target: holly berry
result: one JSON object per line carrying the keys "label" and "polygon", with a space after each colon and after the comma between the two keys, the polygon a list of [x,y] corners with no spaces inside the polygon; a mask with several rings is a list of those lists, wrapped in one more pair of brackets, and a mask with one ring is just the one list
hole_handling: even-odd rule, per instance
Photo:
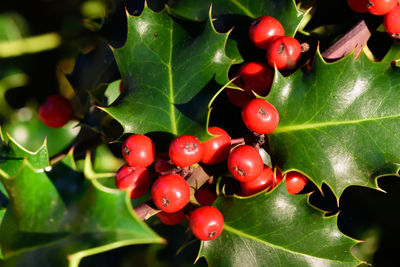
{"label": "holly berry", "polygon": [[207,164],[216,164],[221,162],[227,158],[229,154],[231,145],[231,139],[226,131],[218,127],[209,127],[208,130],[210,134],[214,135],[216,136],[202,143],[203,151],[202,156],[200,162]]}
{"label": "holly berry", "polygon": [[308,180],[303,174],[293,171],[286,174],[286,186],[288,193],[292,194],[296,194],[300,192],[305,186]]}
{"label": "holly berry", "polygon": [[251,146],[247,145],[242,145],[233,149],[230,154],[228,158],[228,169],[232,176],[236,179],[241,182],[245,182],[250,181],[257,178],[261,173],[263,169],[263,162],[258,150]]}
{"label": "holly berry", "polygon": [[296,65],[300,57],[301,51],[301,46],[299,42],[295,39],[291,37],[287,36],[281,36],[283,37],[278,37],[271,41],[270,47],[267,51],[267,58],[268,64],[272,67],[276,66],[280,70],[286,70],[293,69]]}
{"label": "holly berry", "polygon": [[119,85],[119,92],[122,93],[124,86],[123,81],[122,79]]}
{"label": "holly berry", "polygon": [[284,29],[280,22],[274,18],[269,16],[263,16],[254,20],[251,24],[249,28],[249,37],[253,44],[259,48],[266,50],[269,46],[271,40],[275,37],[284,35]]}
{"label": "holly berry", "polygon": [[279,122],[279,114],[275,107],[272,104],[265,100],[260,98],[255,98],[250,101],[247,105],[243,107],[241,114],[242,119],[247,128],[251,131],[261,134],[268,134],[274,131],[277,126]]}
{"label": "holly berry", "polygon": [[386,32],[394,38],[400,39],[400,5],[398,5],[395,7],[388,13],[384,16],[384,20],[383,22]]}
{"label": "holly berry", "polygon": [[367,2],[367,6],[368,12],[374,15],[383,15],[388,13],[395,7],[398,2],[398,0],[368,0]]}
{"label": "holly berry", "polygon": [[272,170],[268,166],[264,166],[264,168],[260,175],[255,179],[247,182],[243,182],[240,184],[243,195],[248,196],[255,194],[273,185],[274,174]]}
{"label": "holly berry", "polygon": [[170,171],[175,168],[175,165],[171,164],[169,160],[168,155],[163,153],[164,154],[160,154],[158,158],[156,160],[154,166],[155,171],[159,173],[167,172]]}
{"label": "holly berry", "polygon": [[368,12],[368,10],[367,6],[368,0],[347,0],[348,6],[354,11],[358,13],[364,13]]}
{"label": "holly berry", "polygon": [[155,154],[155,146],[152,140],[148,137],[144,135],[130,135],[125,141],[122,146],[122,154],[127,163],[132,166],[142,167],[146,167],[152,164],[154,160]]}
{"label": "holly berry", "polygon": [[204,188],[200,188],[195,191],[195,197],[198,202],[203,206],[210,206],[213,204],[217,197],[215,193],[211,192],[211,191]]}
{"label": "holly berry", "polygon": [[152,187],[151,192],[152,198],[157,207],[163,211],[169,213],[176,212],[183,208],[189,201],[190,197],[190,188],[186,180],[179,175],[175,174],[170,174],[168,175],[160,176],[154,183]]}
{"label": "holly berry", "polygon": [[176,138],[172,141],[169,147],[169,156],[172,162],[176,165],[180,167],[188,167],[200,161],[202,157],[203,149],[201,142],[199,141],[197,137],[189,135],[185,135]]}
{"label": "holly berry", "polygon": [[172,213],[160,212],[156,214],[156,215],[163,224],[170,225],[176,225],[184,221],[185,217],[183,210],[179,210],[179,211]]}
{"label": "holly berry", "polygon": [[53,128],[58,128],[62,127],[71,119],[72,115],[72,107],[67,99],[60,95],[55,94],[47,97],[46,101],[40,106],[38,112],[40,120],[46,125]]}
{"label": "holly berry", "polygon": [[134,167],[127,165],[123,165],[117,172],[115,179],[115,184],[118,189],[123,190],[127,190],[131,191],[130,196],[133,199],[139,198],[145,194],[149,189],[151,185],[151,178],[146,168],[142,167]]}
{"label": "holly berry", "polygon": [[234,89],[228,88],[225,90],[228,98],[233,105],[239,107],[243,107],[247,102],[255,97],[254,93],[261,96],[265,96],[269,93],[273,80],[274,74],[274,70],[267,65],[262,63],[256,62],[250,62],[241,66],[238,72],[238,78],[234,82],[237,86],[243,89],[245,91]]}
{"label": "holly berry", "polygon": [[205,241],[213,240],[219,236],[223,230],[224,222],[223,216],[219,210],[213,207],[207,206],[201,207],[196,209],[192,214],[190,218],[190,228],[193,234],[199,239]]}

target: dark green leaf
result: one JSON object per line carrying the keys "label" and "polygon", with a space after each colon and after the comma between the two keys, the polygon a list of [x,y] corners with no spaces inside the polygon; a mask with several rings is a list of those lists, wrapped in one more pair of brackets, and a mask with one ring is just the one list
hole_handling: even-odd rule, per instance
{"label": "dark green leaf", "polygon": [[391,61],[400,60],[400,40],[398,40],[396,39],[393,43],[393,44],[389,51],[385,56],[382,61]]}
{"label": "dark green leaf", "polygon": [[271,156],[285,172],[292,170],[298,170],[310,177],[317,185],[321,185],[324,180],[332,188],[335,194],[339,194],[348,186],[353,184],[369,186],[375,186],[375,177],[384,174],[396,173],[399,169],[400,155],[400,106],[398,102],[400,95],[400,69],[392,68],[389,63],[379,63],[371,62],[363,53],[357,61],[350,55],[335,63],[326,64],[318,53],[314,68],[308,72],[299,71],[287,78],[277,74],[271,94],[266,98],[278,109],[280,116],[280,121],[278,127],[270,136]]}
{"label": "dark green leaf", "polygon": [[286,192],[285,182],[282,182],[270,193],[261,193],[251,198],[229,197],[220,197],[214,205],[222,212],[225,221],[223,233],[213,241],[203,242],[198,257],[205,256],[210,266],[350,266],[356,266],[358,262],[350,253],[350,248],[357,242],[345,236],[336,227],[336,216],[325,218],[323,213],[313,208],[308,204],[307,195],[291,195]]}

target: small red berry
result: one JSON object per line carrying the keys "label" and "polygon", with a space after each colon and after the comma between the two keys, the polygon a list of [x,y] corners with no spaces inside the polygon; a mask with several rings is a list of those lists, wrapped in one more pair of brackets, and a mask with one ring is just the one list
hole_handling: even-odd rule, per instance
{"label": "small red berry", "polygon": [[169,156],[172,162],[176,165],[180,167],[188,167],[200,161],[201,157],[202,159],[203,148],[201,143],[196,136],[185,135],[176,138],[172,141],[169,147]]}
{"label": "small red berry", "polygon": [[368,12],[367,4],[368,0],[347,0],[348,6],[354,11],[358,13],[364,13]]}
{"label": "small red berry", "polygon": [[383,22],[386,32],[394,38],[400,39],[400,5],[397,5],[397,6],[384,16],[384,20]]}
{"label": "small red berry", "polygon": [[130,195],[132,199],[140,198],[142,196],[148,191],[151,185],[151,178],[146,168],[142,167],[132,167],[128,165],[123,165],[117,172],[115,179],[115,184],[118,189],[131,191]]}
{"label": "small red berry", "polygon": [[398,1],[399,0],[368,0],[367,2],[367,6],[368,12],[374,15],[384,15],[388,13],[397,5]]}
{"label": "small red berry", "polygon": [[199,239],[205,241],[213,240],[219,236],[223,230],[224,222],[223,216],[219,210],[213,207],[207,206],[201,207],[196,209],[192,214],[190,218],[190,228],[193,234]]}
{"label": "small red berry", "polygon": [[308,180],[304,175],[295,171],[293,171],[286,174],[286,187],[289,194],[296,194],[300,192],[305,186]]}
{"label": "small red berry", "polygon": [[231,143],[231,139],[227,132],[219,127],[209,127],[208,131],[211,134],[216,136],[202,143],[203,151],[202,155],[201,162],[207,164],[216,164],[221,162],[225,160],[228,156],[230,151]]}
{"label": "small red berry", "polygon": [[203,206],[210,206],[213,204],[217,197],[215,193],[211,192],[211,191],[204,188],[199,188],[199,189],[195,191],[195,197],[198,202]]}
{"label": "small red berry", "polygon": [[248,196],[255,194],[273,185],[274,174],[272,170],[268,166],[264,166],[264,168],[261,174],[255,179],[247,182],[243,182],[240,184],[243,195]]}
{"label": "small red berry", "polygon": [[253,21],[249,28],[249,37],[253,44],[259,48],[266,50],[268,47],[270,42],[273,37],[282,36],[284,35],[284,29],[280,22],[274,18],[269,16],[263,16],[258,18]]}
{"label": "small red berry", "polygon": [[152,140],[148,137],[144,135],[130,135],[125,141],[122,146],[122,153],[124,158],[129,165],[133,166],[146,167],[152,164],[154,160],[155,154],[155,146]]}
{"label": "small red berry", "polygon": [[238,72],[238,78],[234,82],[237,86],[243,89],[243,91],[241,90],[227,88],[225,91],[230,102],[235,106],[239,107],[243,107],[247,102],[255,97],[253,92],[260,96],[266,96],[269,92],[273,81],[274,75],[274,70],[267,65],[262,63],[256,62],[250,62],[241,66]]}
{"label": "small red berry", "polygon": [[247,128],[251,131],[261,134],[269,134],[275,130],[279,122],[279,114],[275,107],[272,104],[265,100],[260,98],[256,98],[251,100],[247,105],[243,107],[241,114],[242,119]]}
{"label": "small red berry", "polygon": [[282,171],[278,168],[280,167],[276,167],[275,169],[275,173],[273,182],[272,187],[273,188],[279,184],[283,179]]}
{"label": "small red berry", "polygon": [[293,69],[296,65],[300,57],[301,51],[301,46],[299,42],[295,39],[291,37],[287,36],[281,36],[283,37],[278,37],[271,41],[271,45],[267,51],[267,58],[268,64],[272,67],[276,66],[277,69],[282,70],[286,70]]}
{"label": "small red berry", "polygon": [[152,187],[151,192],[152,198],[157,207],[163,211],[169,213],[176,212],[183,208],[189,201],[190,197],[190,188],[186,180],[179,175],[175,174],[170,174],[168,175],[160,176],[154,183]]}
{"label": "small red berry", "polygon": [[56,95],[51,95],[47,97],[46,101],[40,106],[38,111],[39,117],[44,124],[50,127],[54,128],[58,128],[62,127],[71,119],[72,115],[72,108],[68,100],[62,96],[55,94]]}
{"label": "small red berry", "polygon": [[167,154],[161,154],[156,160],[154,166],[155,171],[159,173],[162,173],[170,171],[176,167],[176,166],[170,163],[169,159]]}
{"label": "small red berry", "polygon": [[119,92],[122,93],[124,86],[123,81],[122,79],[119,85]]}
{"label": "small red berry", "polygon": [[258,150],[251,146],[247,145],[242,145],[233,149],[230,154],[228,158],[228,169],[232,176],[236,179],[241,182],[245,182],[250,181],[257,178],[261,173],[263,169],[263,162]]}
{"label": "small red berry", "polygon": [[179,210],[179,211],[172,213],[160,212],[156,214],[156,215],[163,224],[170,225],[176,225],[184,221],[185,217],[183,210]]}

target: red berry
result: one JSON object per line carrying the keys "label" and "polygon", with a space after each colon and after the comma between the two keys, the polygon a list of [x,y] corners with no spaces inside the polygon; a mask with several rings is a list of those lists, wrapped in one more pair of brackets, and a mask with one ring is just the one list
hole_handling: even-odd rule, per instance
{"label": "red berry", "polygon": [[51,95],[47,97],[46,101],[40,106],[38,111],[39,117],[44,124],[50,127],[54,128],[58,128],[62,127],[71,119],[72,115],[72,108],[68,100],[62,96],[55,94],[56,95]]}
{"label": "red berry", "polygon": [[171,164],[170,162],[167,154],[161,154],[156,160],[154,167],[156,172],[161,173],[169,171],[175,168],[175,165]]}
{"label": "red berry", "polygon": [[119,92],[122,93],[124,87],[123,82],[123,81],[122,79],[119,85]]}
{"label": "red berry", "polygon": [[122,146],[122,153],[124,158],[129,165],[134,166],[142,167],[146,167],[152,164],[154,160],[155,154],[155,145],[149,137],[142,135],[130,135],[125,141]]}
{"label": "red berry", "polygon": [[199,162],[202,157],[203,149],[202,145],[196,136],[185,135],[176,138],[172,141],[169,147],[169,156],[172,162],[176,165],[180,167],[187,167]]}
{"label": "red berry", "polygon": [[232,89],[228,88],[225,90],[228,98],[233,105],[239,107],[244,106],[247,102],[255,97],[254,93],[261,96],[266,96],[269,92],[273,81],[274,75],[274,70],[267,65],[262,63],[254,62],[250,62],[241,66],[238,72],[238,78],[234,82],[237,86],[243,89],[243,90]]}
{"label": "red berry", "polygon": [[151,178],[146,168],[142,167],[132,167],[128,165],[123,165],[117,172],[115,179],[115,184],[118,189],[123,190],[127,190],[131,191],[130,195],[132,199],[140,198],[142,196],[148,191],[151,185]]}
{"label": "red berry", "polygon": [[249,36],[254,45],[262,49],[267,49],[271,40],[273,37],[282,36],[284,35],[284,29],[279,21],[272,17],[268,16],[263,16],[258,18],[253,21],[249,28]]}
{"label": "red berry", "polygon": [[163,211],[169,213],[176,212],[183,208],[189,201],[190,197],[190,188],[186,180],[179,175],[173,174],[168,175],[160,176],[153,184],[151,192],[152,198],[157,207]]}
{"label": "red berry", "polygon": [[347,0],[348,6],[354,11],[358,13],[364,13],[368,12],[367,4],[368,0]]}
{"label": "red berry", "polygon": [[195,197],[198,202],[203,206],[210,206],[213,204],[217,197],[215,193],[211,192],[211,191],[204,188],[199,188],[199,189],[195,191]]}
{"label": "red berry", "polygon": [[223,229],[224,224],[224,220],[221,213],[218,209],[208,206],[204,206],[206,207],[201,207],[196,209],[192,214],[190,218],[190,228],[193,234],[199,239],[205,241],[213,240],[220,235]]}
{"label": "red berry", "polygon": [[226,131],[218,127],[210,127],[208,130],[210,134],[215,135],[216,136],[202,143],[203,151],[202,155],[201,162],[207,164],[216,164],[221,162],[227,158],[229,154],[231,145],[231,139]]}
{"label": "red berry", "polygon": [[275,173],[273,182],[272,187],[273,188],[279,184],[283,179],[283,176],[281,171],[278,166],[277,168],[276,166],[275,171]]}
{"label": "red berry", "polygon": [[274,174],[272,170],[268,166],[264,166],[264,168],[261,174],[255,179],[247,182],[243,182],[240,184],[243,195],[248,196],[255,194],[269,187],[273,184]]}
{"label": "red berry", "polygon": [[400,39],[400,5],[397,5],[397,6],[384,16],[384,22],[383,22],[386,32],[394,38]]}
{"label": "red berry", "polygon": [[374,15],[383,15],[388,13],[395,7],[398,2],[398,0],[368,0],[367,2],[367,6],[368,12]]}
{"label": "red berry", "polygon": [[160,212],[156,214],[156,215],[163,224],[170,225],[175,225],[180,223],[185,219],[185,215],[182,209],[178,211],[173,213]]}
{"label": "red berry", "polygon": [[249,130],[261,134],[268,134],[274,131],[277,126],[279,122],[279,116],[278,112],[272,104],[265,100],[260,98],[257,98],[252,100],[242,109],[241,116],[244,123]]}
{"label": "red berry", "polygon": [[300,57],[301,51],[301,46],[299,42],[295,39],[291,37],[287,36],[281,36],[283,37],[278,37],[271,41],[271,45],[267,51],[267,58],[268,64],[272,67],[276,66],[280,70],[286,70],[293,69],[296,65]]}
{"label": "red berry", "polygon": [[308,180],[303,174],[293,171],[286,174],[286,187],[289,194],[296,194],[300,192],[305,186]]}
{"label": "red berry", "polygon": [[250,181],[257,178],[261,173],[263,169],[263,162],[258,150],[251,146],[247,145],[242,145],[233,149],[230,154],[228,158],[228,169],[232,176],[236,179],[241,182],[245,182]]}

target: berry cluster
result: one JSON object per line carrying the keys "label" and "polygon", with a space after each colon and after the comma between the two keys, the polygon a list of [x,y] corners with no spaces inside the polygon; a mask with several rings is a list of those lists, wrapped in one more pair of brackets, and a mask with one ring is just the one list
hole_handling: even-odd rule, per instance
{"label": "berry cluster", "polygon": [[347,0],[349,7],[354,11],[358,13],[365,13],[367,12],[374,15],[384,15],[383,25],[387,33],[394,38],[400,39],[400,4],[398,0]]}

